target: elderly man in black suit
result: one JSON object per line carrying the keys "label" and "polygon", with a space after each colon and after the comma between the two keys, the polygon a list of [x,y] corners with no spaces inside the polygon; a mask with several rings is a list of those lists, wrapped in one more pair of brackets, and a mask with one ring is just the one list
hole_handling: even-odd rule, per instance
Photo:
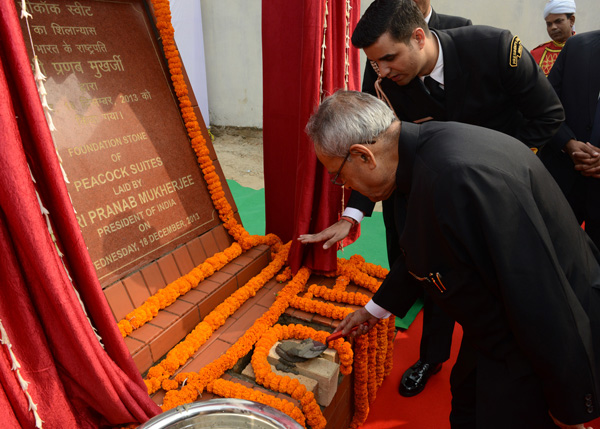
{"label": "elderly man in black suit", "polygon": [[[324,101],[305,127],[315,146],[316,155],[335,179],[375,201],[392,198],[406,209],[396,212],[404,228],[396,238],[403,251],[371,301],[384,309],[402,317],[423,290],[463,327],[463,341],[451,378],[452,399],[451,428],[456,429],[557,428],[584,429],[583,423],[600,416],[600,253],[578,224],[558,186],[537,157],[518,140],[493,130],[454,122],[428,122],[420,125],[398,121],[385,103],[366,93],[339,90]],[[379,315],[370,312],[369,304],[346,317],[335,330],[348,335],[354,326],[360,327],[350,335],[363,334],[377,323]]]}
{"label": "elderly man in black suit", "polygon": [[600,248],[600,109],[599,105],[600,83],[600,30],[575,35],[568,39],[548,77],[564,106],[566,119],[555,136],[541,152],[540,157],[556,179],[572,207],[579,222],[585,222],[585,229],[596,245]]}
{"label": "elderly man in black suit", "polygon": [[[404,372],[400,382],[399,393],[403,396],[410,397],[418,394],[423,391],[430,376],[438,372],[441,368],[442,363],[446,361],[450,355],[454,322],[433,303],[429,297],[424,295],[424,315],[419,360]],[[414,0],[429,27],[440,30],[462,27],[472,25],[471,20],[462,17],[436,13],[429,0]],[[376,94],[375,86],[381,84],[381,80],[384,76],[379,75],[377,63],[370,60],[365,66],[362,90],[371,94]],[[342,215],[347,218],[354,219],[359,222],[363,219],[364,213],[351,205],[361,205],[360,201],[356,202],[356,196]],[[398,256],[399,250],[394,240],[388,240],[388,255],[390,267]],[[367,214],[371,213],[372,209],[367,206]],[[389,236],[394,237],[395,233],[391,231]],[[390,213],[386,209],[386,214]]]}
{"label": "elderly man in black suit", "polygon": [[[523,48],[518,37],[505,30],[484,26],[467,26],[445,30],[430,30],[417,6],[412,0],[378,0],[370,5],[356,27],[352,37],[353,44],[365,51],[369,60],[377,65],[381,79],[377,84],[374,72],[367,67],[363,84],[363,91],[379,95],[387,100],[399,119],[419,123],[430,120],[463,122],[497,130],[517,138],[536,152],[555,134],[564,118],[562,106],[547,80],[527,50]],[[437,310],[426,295],[423,334],[419,361],[408,370],[403,377],[399,391],[405,396],[411,396],[422,391],[428,378],[440,369],[442,362],[448,359],[454,322],[445,314]],[[395,212],[404,208],[393,206],[391,200],[382,202],[387,234],[388,256],[391,266],[401,253],[395,238],[403,226]],[[326,248],[348,235],[351,223],[341,220],[325,230],[310,237],[312,241],[325,241]],[[353,191],[343,218],[353,217],[360,221],[363,215],[370,215],[374,207],[373,202]],[[462,22],[459,17],[452,22]]]}

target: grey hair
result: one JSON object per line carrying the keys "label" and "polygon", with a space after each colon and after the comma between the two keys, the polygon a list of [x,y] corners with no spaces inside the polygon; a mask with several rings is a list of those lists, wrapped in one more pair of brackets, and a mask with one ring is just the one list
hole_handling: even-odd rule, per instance
{"label": "grey hair", "polygon": [[369,94],[355,91],[339,90],[324,100],[309,120],[306,126],[305,131],[314,143],[325,156],[344,157],[353,144],[361,144],[370,142],[387,130],[396,119],[394,113],[384,102]]}

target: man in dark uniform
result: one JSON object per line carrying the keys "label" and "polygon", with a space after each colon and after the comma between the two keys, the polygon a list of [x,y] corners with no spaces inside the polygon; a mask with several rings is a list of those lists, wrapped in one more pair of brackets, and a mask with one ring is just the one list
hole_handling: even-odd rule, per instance
{"label": "man in dark uniform", "polygon": [[600,255],[576,220],[568,204],[544,165],[525,145],[510,136],[485,128],[452,122],[430,122],[420,125],[398,121],[383,102],[365,93],[340,90],[322,103],[305,128],[315,145],[317,157],[337,180],[377,202],[395,195],[395,203],[406,206],[397,221],[403,228],[397,239],[403,251],[372,300],[384,313],[370,313],[368,305],[345,317],[336,330],[346,333],[359,324],[353,335],[365,333],[390,311],[402,317],[423,289],[463,327],[463,343],[451,375],[452,405],[450,420],[453,429],[556,428],[579,428],[600,415],[600,340]]}
{"label": "man in dark uniform", "polygon": [[600,31],[594,31],[574,36],[568,39],[548,78],[563,104],[567,118],[556,135],[540,153],[540,157],[557,181],[571,205],[579,222],[585,222],[585,229],[596,245],[600,248],[600,63]]}
{"label": "man in dark uniform", "polygon": [[[534,150],[540,148],[554,135],[564,118],[562,107],[546,78],[519,39],[508,31],[485,26],[467,26],[455,29],[430,31],[416,5],[410,0],[378,0],[370,5],[354,30],[352,41],[355,46],[363,49],[370,60],[378,65],[381,78],[380,85],[376,84],[374,73],[365,73],[363,91],[385,97],[399,119],[418,123],[429,120],[457,121],[487,127],[514,136]],[[399,392],[408,397],[422,391],[428,378],[441,368],[441,363],[448,359],[454,322],[445,313],[436,310],[426,295],[420,358],[403,376]],[[388,255],[391,266],[400,253],[396,239],[396,216],[391,201],[383,201],[383,212],[387,233]],[[315,236],[315,241],[326,241],[326,247],[345,237],[349,230],[349,223],[342,220]],[[344,218],[357,212],[369,216],[375,205],[356,192],[352,192]]]}

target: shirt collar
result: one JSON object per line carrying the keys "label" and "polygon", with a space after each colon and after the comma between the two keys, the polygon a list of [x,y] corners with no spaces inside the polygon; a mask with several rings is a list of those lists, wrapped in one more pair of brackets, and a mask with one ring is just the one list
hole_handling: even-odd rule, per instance
{"label": "shirt collar", "polygon": [[432,14],[433,10],[431,6],[430,6],[428,15],[424,18],[426,23],[429,25],[429,22],[432,16]]}
{"label": "shirt collar", "polygon": [[[432,71],[429,76],[440,84],[443,89],[444,85],[444,62],[443,51],[442,46],[436,33],[432,31],[432,34],[435,36],[436,42],[438,45],[438,57],[435,65]],[[418,76],[423,81],[426,76]]]}

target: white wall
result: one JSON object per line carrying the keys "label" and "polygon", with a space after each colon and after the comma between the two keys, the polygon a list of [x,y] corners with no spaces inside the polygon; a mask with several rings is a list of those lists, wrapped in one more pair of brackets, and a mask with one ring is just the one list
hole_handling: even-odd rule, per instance
{"label": "white wall", "polygon": [[207,69],[208,99],[211,124],[233,126],[262,128],[262,63],[261,40],[261,0],[201,0],[202,16]]}
{"label": "white wall", "polygon": [[[177,0],[192,3],[201,2],[208,89],[207,89],[210,123],[216,125],[256,127],[262,128],[262,65],[261,42],[261,0]],[[461,0],[432,0],[432,4],[437,12],[468,17],[476,24],[483,24],[508,29],[520,37],[526,49],[531,49],[540,44],[549,40],[542,15],[546,0]],[[576,31],[582,32],[600,29],[600,0],[577,0]],[[365,9],[373,0],[362,0],[361,11]]]}

